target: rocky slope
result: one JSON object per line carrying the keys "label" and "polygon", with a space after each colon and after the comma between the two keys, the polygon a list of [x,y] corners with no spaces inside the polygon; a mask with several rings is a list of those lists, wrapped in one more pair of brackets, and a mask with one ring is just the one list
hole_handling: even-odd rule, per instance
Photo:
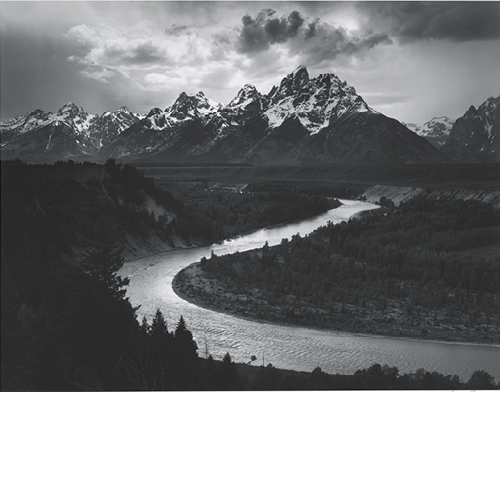
{"label": "rocky slope", "polygon": [[477,109],[473,106],[461,117],[457,119],[452,128],[449,137],[441,150],[457,161],[464,162],[500,162],[500,97],[490,97],[482,104]]}

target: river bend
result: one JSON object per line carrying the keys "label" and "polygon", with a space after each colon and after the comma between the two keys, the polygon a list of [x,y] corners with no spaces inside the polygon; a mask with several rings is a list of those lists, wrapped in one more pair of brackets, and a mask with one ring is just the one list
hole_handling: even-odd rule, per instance
{"label": "river bend", "polygon": [[221,359],[227,351],[235,362],[247,362],[253,354],[259,359],[258,363],[272,363],[275,367],[303,371],[310,371],[319,366],[324,372],[349,374],[376,363],[397,366],[401,372],[411,372],[421,368],[446,374],[459,375],[465,382],[475,370],[482,369],[493,375],[498,382],[500,378],[500,347],[375,337],[301,327],[275,325],[248,320],[204,309],[185,301],[175,294],[172,288],[172,280],[179,271],[204,257],[210,257],[212,251],[219,255],[250,250],[262,247],[266,241],[272,246],[280,243],[283,238],[289,238],[298,233],[303,236],[328,222],[339,223],[362,211],[374,209],[376,205],[360,201],[342,200],[343,205],[324,214],[304,221],[268,228],[208,247],[168,251],[125,263],[120,274],[130,279],[127,294],[134,306],[140,305],[139,317],[146,316],[149,320],[159,308],[166,318],[169,328],[173,329],[182,314],[197,343],[200,355],[205,356],[207,352],[217,359]]}

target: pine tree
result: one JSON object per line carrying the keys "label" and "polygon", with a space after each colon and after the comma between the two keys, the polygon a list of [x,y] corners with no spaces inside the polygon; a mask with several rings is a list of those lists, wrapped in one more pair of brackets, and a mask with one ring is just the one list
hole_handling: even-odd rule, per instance
{"label": "pine tree", "polygon": [[117,274],[123,265],[124,259],[121,254],[121,250],[116,247],[114,248],[104,243],[101,247],[95,250],[84,260],[83,266],[83,270],[96,284],[105,288],[109,293],[112,298],[118,300],[123,299],[126,293],[125,287],[129,284],[129,278],[123,278]]}
{"label": "pine tree", "polygon": [[159,336],[169,334],[167,327],[167,324],[161,311],[158,308],[152,321],[151,326],[149,331],[152,336]]}
{"label": "pine tree", "polygon": [[197,345],[193,338],[192,334],[187,328],[184,318],[181,316],[175,331],[174,338],[174,360],[175,372],[177,384],[177,388],[182,389],[195,389],[198,381],[199,369],[198,362]]}
{"label": "pine tree", "polygon": [[236,366],[234,362],[232,362],[230,354],[226,353],[221,364],[217,368],[216,376],[217,380],[217,389],[222,390],[238,390],[240,387],[240,379],[238,371]]}

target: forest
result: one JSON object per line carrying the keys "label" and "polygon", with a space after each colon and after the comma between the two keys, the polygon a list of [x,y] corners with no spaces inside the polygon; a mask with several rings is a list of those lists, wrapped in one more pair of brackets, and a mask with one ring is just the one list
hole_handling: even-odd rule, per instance
{"label": "forest", "polygon": [[[466,382],[455,377],[422,371],[402,375],[393,367],[376,365],[349,376],[325,374],[318,368],[309,374],[288,372],[272,367],[235,364],[228,352],[222,361],[201,357],[189,327],[181,316],[177,325],[167,325],[160,310],[150,322],[137,320],[139,307],[133,307],[126,295],[128,280],[117,273],[123,264],[123,242],[126,237],[146,238],[152,234],[167,239],[183,231],[183,237],[201,240],[195,229],[201,219],[200,212],[169,191],[159,187],[132,167],[108,161],[97,175],[83,180],[74,175],[53,177],[37,176],[19,164],[2,164],[1,175],[2,206],[1,215],[1,309],[1,389],[7,391],[264,390],[369,389],[490,389],[499,387],[489,374],[478,371]],[[297,196],[289,197],[285,188],[279,186],[277,194],[257,185],[254,196],[268,197],[270,207],[275,202],[292,205]],[[144,199],[151,199],[165,211],[159,215],[147,210]],[[232,194],[218,199],[215,191],[214,207],[222,205],[232,198]],[[78,165],[65,162],[55,167],[78,169]],[[229,232],[236,226],[223,222],[220,227]],[[305,191],[304,196],[314,197],[318,193]],[[290,217],[297,215],[290,207]],[[491,286],[496,286],[493,274]]]}
{"label": "forest", "polygon": [[[452,201],[421,195],[395,208],[389,200],[381,199],[381,208],[337,225],[329,224],[306,237],[295,236],[274,247],[265,246],[258,251],[202,259],[196,267],[182,272],[176,277],[175,285],[182,296],[210,307],[228,312],[272,321],[386,335],[493,343],[500,343],[500,216],[490,205],[475,201]],[[217,296],[207,293],[216,283],[222,291]]]}
{"label": "forest", "polygon": [[190,182],[167,184],[160,180],[158,185],[169,190],[180,202],[176,212],[185,218],[189,218],[191,231],[211,243],[251,232],[264,227],[303,219],[323,213],[340,205],[338,199],[346,190],[310,185],[301,185],[282,183],[259,183],[243,184],[244,188],[240,191],[214,187],[207,182]]}

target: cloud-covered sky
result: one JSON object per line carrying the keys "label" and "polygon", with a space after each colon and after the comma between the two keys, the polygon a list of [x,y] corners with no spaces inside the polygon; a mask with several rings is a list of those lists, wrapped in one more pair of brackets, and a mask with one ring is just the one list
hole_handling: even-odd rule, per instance
{"label": "cloud-covered sky", "polygon": [[94,114],[126,105],[133,111],[146,113],[153,107],[164,108],[172,104],[182,90],[191,95],[201,90],[212,100],[228,103],[245,83],[252,83],[264,94],[300,64],[306,65],[312,78],[321,73],[334,73],[354,87],[372,108],[405,122],[422,123],[435,116],[459,117],[472,105],[479,106],[487,97],[500,95],[500,2],[140,2],[0,2],[0,120],[39,108],[53,112],[70,100]]}

